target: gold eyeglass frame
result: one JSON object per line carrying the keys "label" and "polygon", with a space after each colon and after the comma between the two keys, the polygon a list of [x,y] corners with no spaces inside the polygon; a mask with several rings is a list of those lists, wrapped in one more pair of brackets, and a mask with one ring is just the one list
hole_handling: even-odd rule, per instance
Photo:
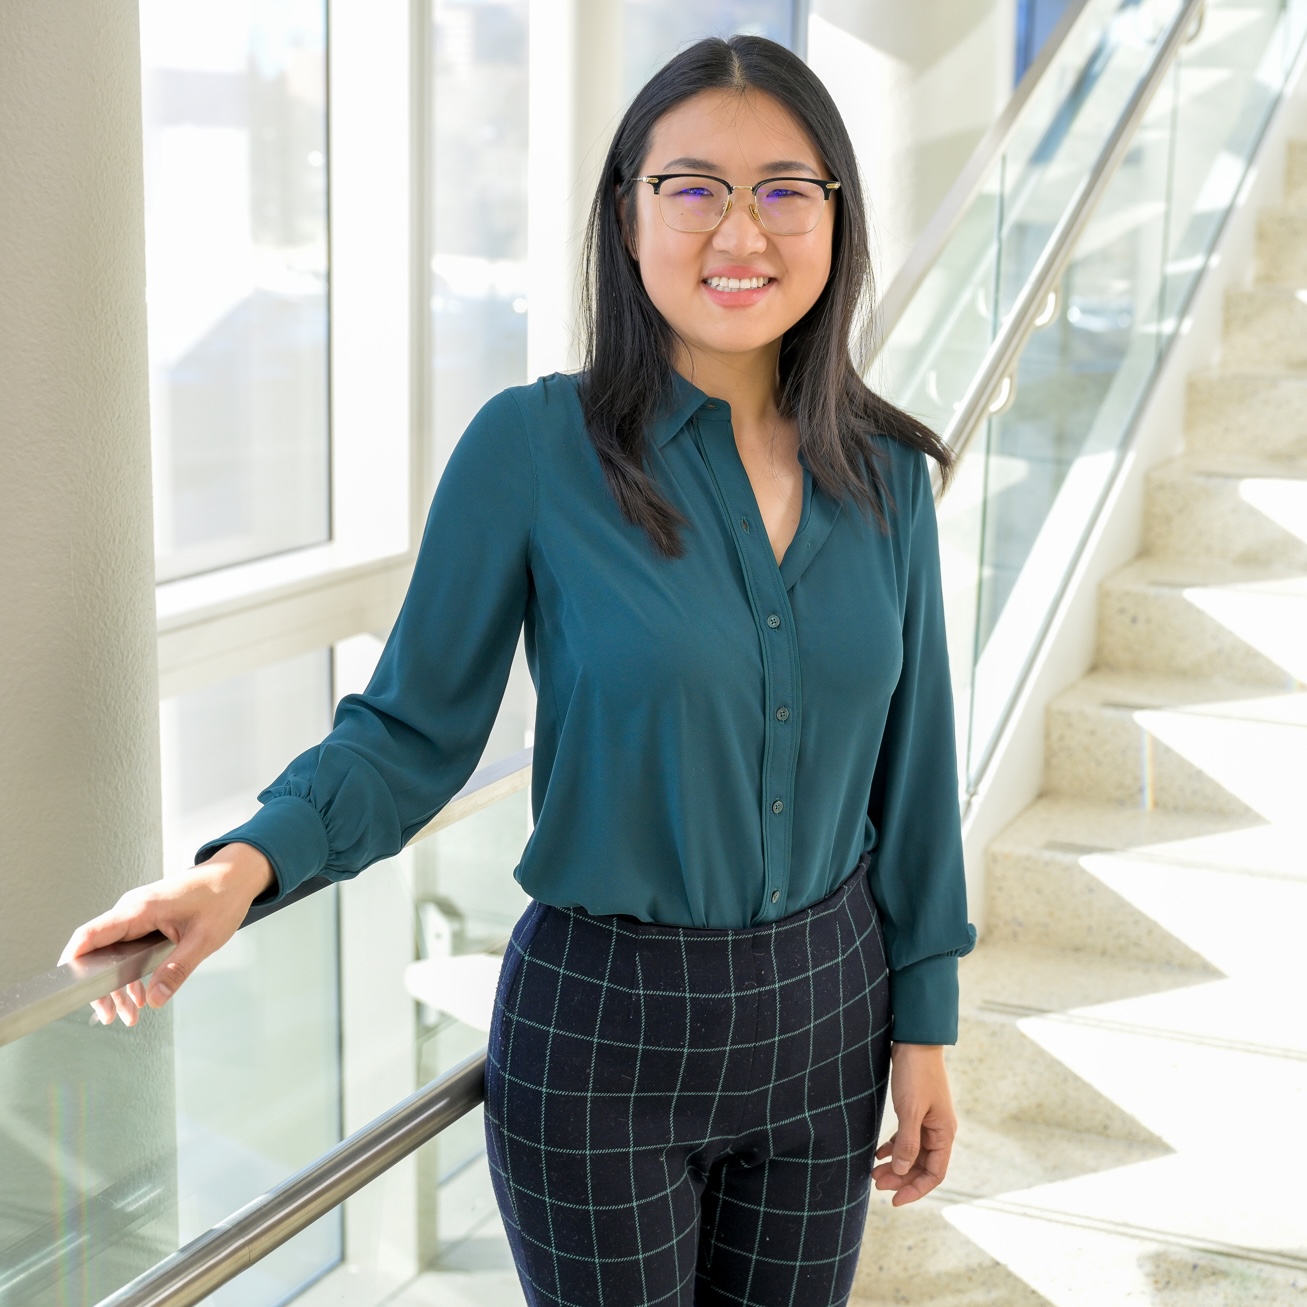
{"label": "gold eyeglass frame", "polygon": [[795,235],[806,234],[816,228],[818,220],[806,232],[777,233],[771,230],[762,220],[757,205],[757,194],[759,189],[770,182],[781,181],[796,181],[821,186],[823,190],[823,201],[828,200],[833,192],[841,187],[839,180],[807,177],[781,176],[764,178],[752,186],[736,185],[723,178],[707,174],[686,172],[629,178],[628,183],[647,183],[652,186],[655,196],[660,196],[660,187],[665,181],[686,177],[697,177],[721,183],[728,191],[727,200],[717,220],[711,227],[700,229],[688,229],[676,227],[669,223],[660,203],[659,212],[664,222],[670,229],[691,234],[699,234],[715,230],[725,218],[733,205],[734,191],[742,189],[749,190],[753,197],[747,210],[762,229],[773,235]]}

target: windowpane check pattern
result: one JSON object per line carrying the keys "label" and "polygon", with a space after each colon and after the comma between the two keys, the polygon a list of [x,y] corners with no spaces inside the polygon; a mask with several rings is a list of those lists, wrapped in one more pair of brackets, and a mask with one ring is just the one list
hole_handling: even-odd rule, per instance
{"label": "windowpane check pattern", "polygon": [[787,1304],[791,1307],[832,1307],[848,1300],[864,1228],[872,1166],[887,1093],[890,1052],[888,971],[864,856],[838,890],[812,907],[763,926],[734,930],[663,926],[533,902],[515,927],[500,977],[489,1047],[485,1117],[491,1173],[527,1299],[530,1304]]}

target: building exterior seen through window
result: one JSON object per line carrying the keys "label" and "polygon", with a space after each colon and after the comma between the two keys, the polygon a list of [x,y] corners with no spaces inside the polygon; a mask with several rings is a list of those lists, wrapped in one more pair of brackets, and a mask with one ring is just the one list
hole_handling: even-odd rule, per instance
{"label": "building exterior seen through window", "polygon": [[147,245],[146,249],[157,565],[160,580],[177,578],[327,540],[330,531],[328,407],[326,0],[225,5],[206,0],[144,0],[140,6]]}

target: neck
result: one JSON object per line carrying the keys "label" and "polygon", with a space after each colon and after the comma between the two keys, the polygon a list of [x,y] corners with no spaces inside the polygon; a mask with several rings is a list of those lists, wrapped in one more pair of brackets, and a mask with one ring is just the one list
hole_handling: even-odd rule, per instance
{"label": "neck", "polygon": [[682,346],[673,360],[674,369],[705,393],[730,405],[733,424],[737,431],[773,426],[778,416],[780,340],[758,349],[744,354],[722,355]]}

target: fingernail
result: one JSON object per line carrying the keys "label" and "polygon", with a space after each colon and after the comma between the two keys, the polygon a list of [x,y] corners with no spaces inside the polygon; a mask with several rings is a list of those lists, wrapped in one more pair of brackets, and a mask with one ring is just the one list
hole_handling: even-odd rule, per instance
{"label": "fingernail", "polygon": [[896,1159],[893,1164],[893,1169],[896,1174],[906,1174],[911,1164],[907,1161],[902,1159]]}
{"label": "fingernail", "polygon": [[168,1000],[172,995],[172,990],[165,984],[159,983],[154,988],[154,996],[161,1002]]}

